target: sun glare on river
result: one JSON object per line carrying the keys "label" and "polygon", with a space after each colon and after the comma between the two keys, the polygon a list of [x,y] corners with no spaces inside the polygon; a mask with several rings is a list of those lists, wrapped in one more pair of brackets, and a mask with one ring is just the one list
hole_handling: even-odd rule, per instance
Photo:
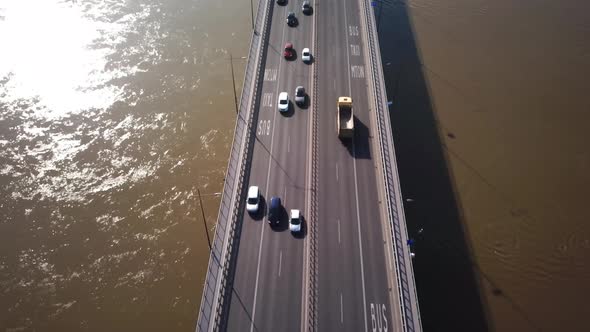
{"label": "sun glare on river", "polygon": [[119,98],[120,89],[106,83],[119,74],[105,71],[108,55],[112,53],[111,45],[117,41],[108,37],[118,35],[117,31],[123,28],[123,24],[102,22],[89,17],[76,2],[49,0],[7,0],[0,3],[0,40],[2,44],[0,55],[0,74],[5,90],[0,96],[0,102],[8,104],[18,100],[34,100],[44,109],[42,117],[60,117],[66,114],[92,108],[106,108]]}

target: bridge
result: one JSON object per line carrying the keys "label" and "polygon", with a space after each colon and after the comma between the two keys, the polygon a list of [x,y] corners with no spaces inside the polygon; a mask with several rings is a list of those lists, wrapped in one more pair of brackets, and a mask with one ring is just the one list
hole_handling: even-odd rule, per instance
{"label": "bridge", "polygon": [[[200,331],[422,331],[421,325],[396,163],[374,14],[369,0],[311,0],[312,14],[302,14],[301,0],[289,0],[282,6],[274,0],[259,0],[234,136],[196,329]],[[336,102],[339,96],[351,96],[354,104],[355,127],[353,140],[345,143],[338,138],[336,123]],[[268,202],[272,196],[280,196],[285,209],[279,225],[272,227],[267,223]],[[248,187],[259,186],[262,196],[262,214],[249,215],[245,209]],[[288,230],[288,209],[300,209],[303,217],[302,231],[294,234]],[[291,102],[288,113],[280,113],[276,102],[281,91],[288,91]],[[296,86],[304,86],[307,92],[305,106],[293,104]],[[288,41],[294,45],[294,59],[283,58],[283,47]],[[303,47],[311,49],[312,59],[308,64],[300,60]],[[289,11],[296,14],[298,24],[292,28],[285,23]]]}

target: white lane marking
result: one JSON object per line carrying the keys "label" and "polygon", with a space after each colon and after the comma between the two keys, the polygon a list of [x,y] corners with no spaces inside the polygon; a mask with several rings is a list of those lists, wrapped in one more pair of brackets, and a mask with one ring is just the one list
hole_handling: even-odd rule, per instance
{"label": "white lane marking", "polygon": [[290,136],[288,136],[287,151],[289,154],[290,150]]}
{"label": "white lane marking", "polygon": [[278,276],[280,277],[281,276],[281,272],[282,258],[282,251],[280,251],[279,262]]}
{"label": "white lane marking", "polygon": [[[362,246],[360,219],[359,205],[358,198],[358,184],[356,164],[356,152],[355,150],[354,137],[352,141],[353,161],[355,192],[356,208],[359,245],[360,256],[361,270],[362,291],[363,297],[363,301],[364,321],[365,331],[368,331],[367,313],[366,298],[366,290],[364,274],[364,266]],[[350,75],[350,57],[349,50],[347,47],[347,61],[349,74],[348,81],[349,93],[353,92],[352,91]],[[347,17],[347,12],[346,1],[344,1],[344,11],[345,25],[348,26]],[[348,33],[346,36],[346,44],[350,45]]]}
{"label": "white lane marking", "polygon": [[286,202],[287,198],[287,187],[285,187],[284,190],[283,201]]}
{"label": "white lane marking", "polygon": [[341,243],[341,230],[340,219],[337,220],[338,224],[338,242]]}
{"label": "white lane marking", "polygon": [[[254,332],[254,325],[256,309],[257,299],[257,294],[260,271],[260,265],[264,231],[267,228],[263,226],[261,232],[261,236],[259,248],[256,277],[255,282],[255,290],[254,294],[252,312],[252,316],[250,332]],[[273,150],[274,136],[274,129],[272,132],[270,145],[266,184],[265,197],[268,197],[268,191],[272,158],[270,155]],[[285,27],[283,24],[281,44],[285,39]],[[273,112],[273,128],[274,128],[276,117],[277,112]],[[277,83],[276,92],[277,96],[279,92],[279,86]],[[280,82],[280,71],[278,71],[278,78]],[[279,68],[280,68],[282,61],[279,61]]]}
{"label": "white lane marking", "polygon": [[336,90],[336,81],[334,78],[333,82],[334,90]]}
{"label": "white lane marking", "polygon": [[336,173],[335,171],[336,177],[337,182],[339,179],[338,165],[336,162]]}
{"label": "white lane marking", "polygon": [[343,323],[343,302],[342,293],[340,293],[340,302],[341,323]]}

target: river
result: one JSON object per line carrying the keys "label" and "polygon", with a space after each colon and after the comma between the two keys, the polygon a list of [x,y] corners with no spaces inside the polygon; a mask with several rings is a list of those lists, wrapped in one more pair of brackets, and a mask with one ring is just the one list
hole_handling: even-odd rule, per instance
{"label": "river", "polygon": [[[251,31],[250,3],[213,1],[3,0],[0,4],[0,248],[0,329],[7,331],[188,331],[194,330],[208,256],[205,226],[212,236],[234,127],[235,111],[230,58],[232,53],[238,98]],[[590,215],[585,198],[590,197],[590,102],[585,96],[590,69],[590,4],[583,0],[550,1],[384,0],[376,3],[381,46],[409,232],[415,240],[415,268],[423,325],[426,331],[588,331],[590,266]]]}

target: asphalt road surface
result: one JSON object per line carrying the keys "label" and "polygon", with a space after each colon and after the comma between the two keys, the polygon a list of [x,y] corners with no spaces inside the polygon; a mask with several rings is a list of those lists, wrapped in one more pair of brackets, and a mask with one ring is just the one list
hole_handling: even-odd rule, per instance
{"label": "asphalt road surface", "polygon": [[[268,224],[266,214],[255,216],[246,215],[243,221],[227,327],[227,331],[302,331],[304,319],[304,296],[307,279],[305,274],[307,229],[305,220],[303,234],[294,236],[288,229],[288,211],[293,208],[300,209],[305,218],[308,210],[309,185],[307,181],[310,166],[311,108],[300,108],[293,103],[295,86],[303,85],[308,92],[307,105],[311,105],[311,98],[317,98],[319,152],[318,217],[316,226],[318,237],[318,331],[395,331],[401,328],[392,254],[387,251],[389,228],[383,216],[380,190],[377,184],[372,118],[368,98],[367,68],[364,55],[366,43],[362,39],[360,12],[358,0],[322,0],[318,5],[312,0],[313,16],[304,16],[301,12],[301,1],[290,0],[285,7],[274,4],[269,40],[249,185],[258,185],[267,203],[273,195],[281,197],[285,210],[280,226],[273,228]],[[336,101],[339,96],[352,96],[355,119],[355,134],[352,140],[344,143],[338,138],[336,128]],[[278,93],[288,91],[291,100],[290,111],[287,115],[279,114],[277,104]],[[288,61],[281,56],[285,42],[292,42],[297,52],[295,60]],[[311,95],[312,66],[318,66],[318,96]],[[314,58],[312,65],[301,62],[301,49],[309,47]],[[299,21],[298,27],[287,27],[286,18],[288,11],[294,11]],[[318,38],[318,51],[312,48],[314,38]]]}
{"label": "asphalt road surface", "polygon": [[[279,226],[271,227],[267,222],[266,210],[262,216],[246,216],[243,221],[227,329],[229,331],[300,331],[302,327],[302,298],[304,286],[304,243],[306,236],[305,218],[308,209],[306,205],[308,192],[306,183],[308,168],[310,110],[308,106],[300,107],[294,104],[294,89],[301,84],[310,94],[312,66],[301,61],[301,50],[306,47],[311,48],[315,17],[302,15],[300,2],[292,0],[285,6],[274,5],[262,89],[261,98],[249,184],[259,186],[266,203],[274,196],[279,196],[285,209]],[[304,218],[303,233],[293,235],[288,229],[288,216],[290,209],[300,209]],[[278,94],[283,91],[289,92],[290,110],[285,115],[278,112]],[[286,42],[292,42],[297,55],[291,60],[284,59],[282,53]],[[289,11],[295,12],[299,23],[296,27],[287,27],[286,18]],[[306,99],[309,106],[311,96]],[[265,211],[268,204],[264,204]]]}

